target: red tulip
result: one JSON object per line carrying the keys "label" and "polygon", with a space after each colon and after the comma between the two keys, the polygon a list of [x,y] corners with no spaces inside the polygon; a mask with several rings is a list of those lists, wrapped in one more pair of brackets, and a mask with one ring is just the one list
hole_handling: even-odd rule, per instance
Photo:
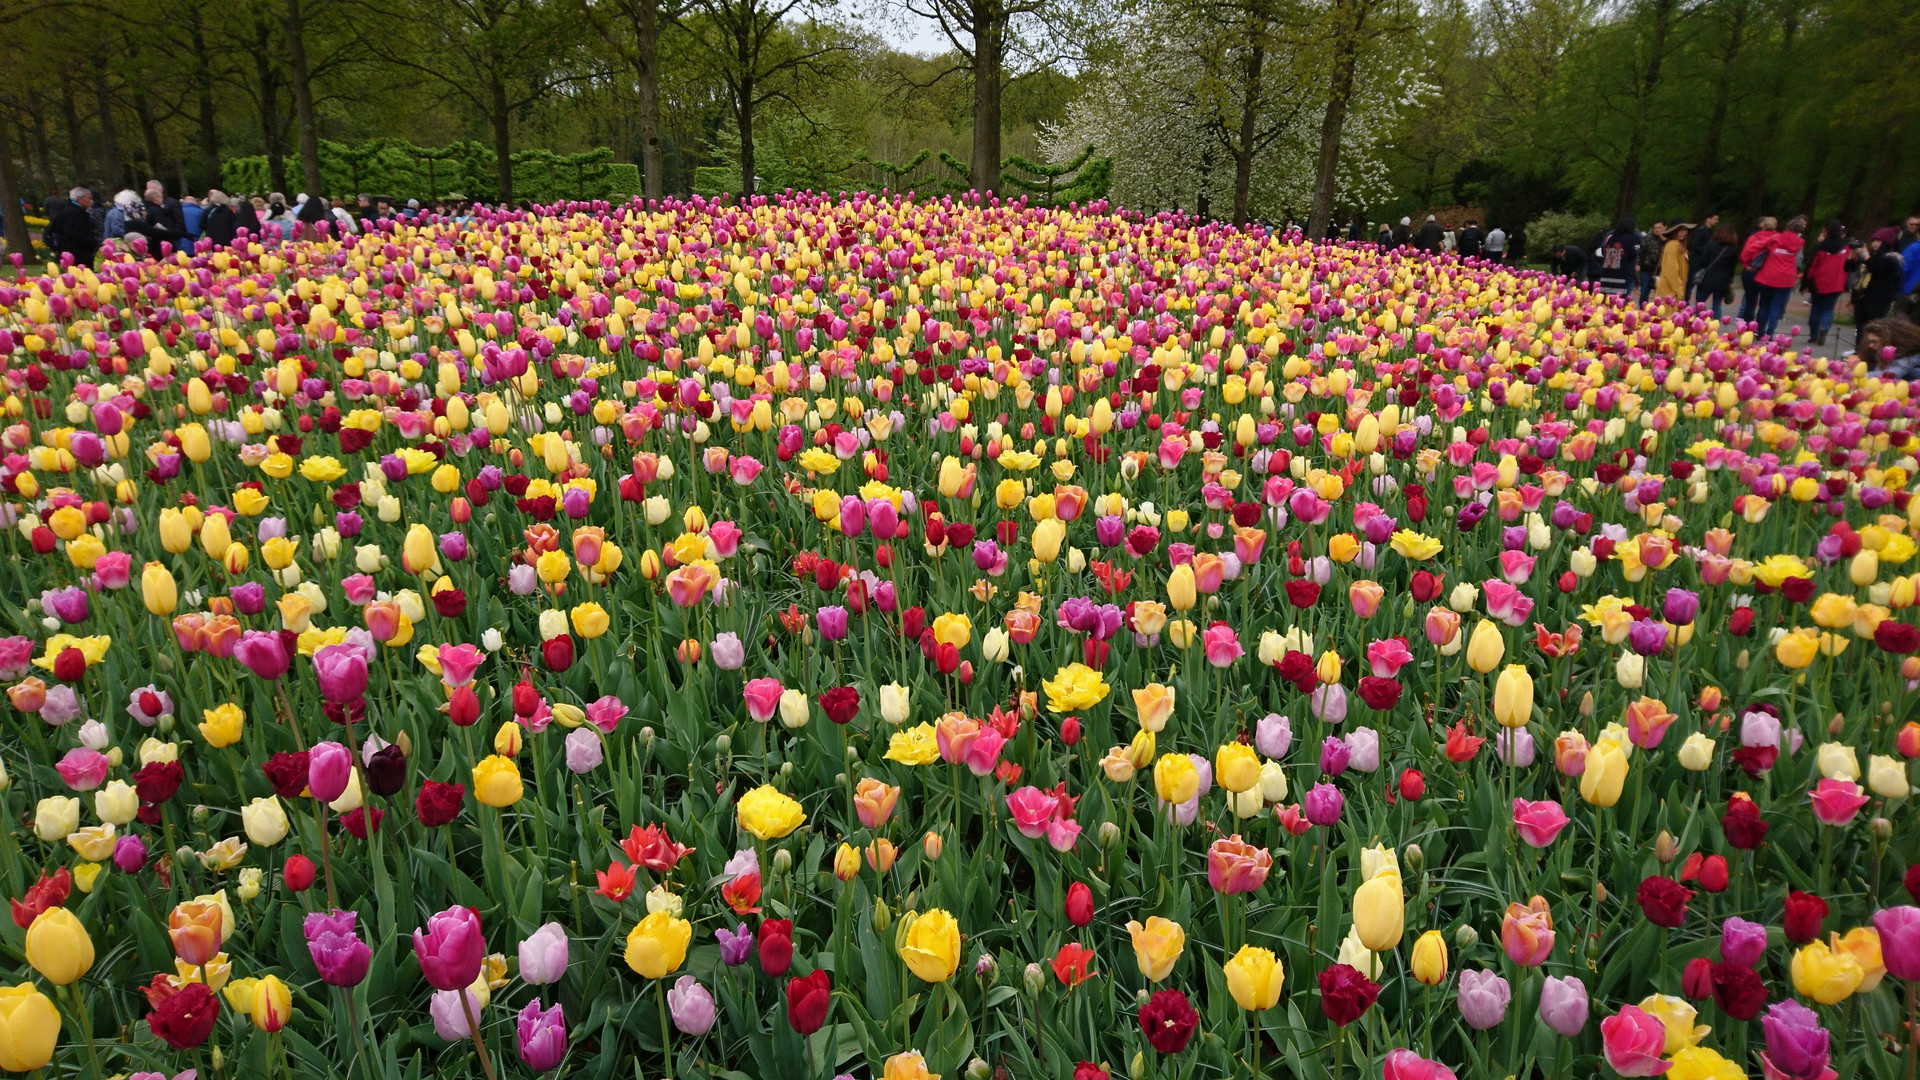
{"label": "red tulip", "polygon": [[803,1036],[810,1036],[824,1025],[831,1001],[831,976],[823,969],[817,969],[807,976],[791,979],[787,985],[786,992],[788,1019],[795,1032]]}

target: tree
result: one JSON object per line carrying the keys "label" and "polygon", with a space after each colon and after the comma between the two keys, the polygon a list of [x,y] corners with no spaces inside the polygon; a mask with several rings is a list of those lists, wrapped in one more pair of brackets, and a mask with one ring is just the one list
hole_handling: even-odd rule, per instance
{"label": "tree", "polygon": [[984,195],[999,191],[1002,154],[1002,102],[1008,79],[1008,53],[1021,47],[1022,23],[1037,20],[1046,9],[1044,0],[902,0],[906,9],[914,15],[934,22],[957,53],[972,82],[972,135],[970,174],[974,189]]}
{"label": "tree", "polygon": [[[660,0],[603,0],[603,5],[587,0],[585,11],[603,37],[634,70],[642,139],[642,167],[644,194],[649,200],[664,196],[664,180],[661,134],[659,67],[659,43],[662,30],[677,22],[691,8],[687,0],[668,0],[664,8]],[[621,35],[611,23],[600,16],[602,5],[615,11],[625,22],[630,37]]]}
{"label": "tree", "polygon": [[755,121],[758,110],[770,101],[783,100],[804,118],[808,112],[794,91],[794,80],[807,75],[825,75],[827,60],[844,50],[845,43],[815,22],[789,28],[785,21],[809,0],[695,0],[692,18],[684,20],[709,57],[725,91],[737,132],[742,194],[751,195],[757,190],[755,166]]}

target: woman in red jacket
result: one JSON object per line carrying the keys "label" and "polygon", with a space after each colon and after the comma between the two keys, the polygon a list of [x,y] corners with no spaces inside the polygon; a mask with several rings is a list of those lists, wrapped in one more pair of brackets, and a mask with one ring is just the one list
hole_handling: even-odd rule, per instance
{"label": "woman in red jacket", "polygon": [[1795,216],[1783,231],[1771,230],[1772,219],[1761,219],[1761,229],[1749,238],[1742,251],[1742,264],[1752,274],[1757,295],[1754,313],[1761,335],[1773,334],[1799,275],[1799,255],[1804,245],[1800,232],[1807,225],[1805,216]]}
{"label": "woman in red jacket", "polygon": [[1813,346],[1822,345],[1833,322],[1837,301],[1846,288],[1848,248],[1844,227],[1838,220],[1828,220],[1824,225],[1819,243],[1812,254],[1802,281],[1802,289],[1810,295],[1809,330]]}

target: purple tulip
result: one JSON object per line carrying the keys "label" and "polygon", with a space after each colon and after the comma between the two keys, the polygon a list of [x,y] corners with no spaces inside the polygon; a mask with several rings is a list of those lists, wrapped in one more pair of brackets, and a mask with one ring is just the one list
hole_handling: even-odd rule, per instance
{"label": "purple tulip", "polygon": [[1317,717],[1327,723],[1336,726],[1344,722],[1348,711],[1348,699],[1345,687],[1338,683],[1320,685],[1315,688],[1310,697],[1310,709]]}
{"label": "purple tulip", "polygon": [[64,589],[42,591],[41,598],[42,608],[64,624],[71,625],[84,621],[88,616],[90,609],[88,596],[85,590],[78,586],[71,586]]}
{"label": "purple tulip", "polygon": [[510,568],[508,582],[510,591],[516,595],[531,595],[538,587],[537,574],[534,567],[519,562]]}
{"label": "purple tulip", "polygon": [[284,517],[275,516],[261,518],[256,528],[256,538],[262,542],[272,539],[285,538],[288,531],[287,522]]}
{"label": "purple tulip", "polygon": [[1257,722],[1254,738],[1254,744],[1259,753],[1268,758],[1278,760],[1284,758],[1290,748],[1293,736],[1289,717],[1270,713]]}
{"label": "purple tulip", "polygon": [[738,966],[744,963],[752,952],[755,944],[754,935],[745,922],[741,922],[735,930],[729,930],[723,926],[715,930],[715,935],[720,947],[721,957],[726,966]]}
{"label": "purple tulip", "polygon": [[1121,543],[1125,530],[1124,520],[1119,515],[1104,515],[1096,520],[1096,540],[1102,547],[1113,547]]}
{"label": "purple tulip", "polygon": [[308,787],[314,798],[326,803],[334,802],[345,792],[351,776],[353,763],[351,751],[338,742],[324,741],[313,746],[309,752],[309,766]]}
{"label": "purple tulip", "polygon": [[1677,626],[1688,625],[1694,621],[1698,613],[1699,601],[1697,594],[1689,590],[1677,588],[1669,588],[1665,595],[1663,605],[1663,614],[1666,621]]}
{"label": "purple tulip", "polygon": [[587,516],[590,506],[590,497],[584,489],[570,486],[563,494],[561,500],[562,511],[572,520],[582,520]]}
{"label": "purple tulip", "polygon": [[690,975],[682,975],[667,993],[667,1001],[674,1025],[681,1033],[693,1037],[699,1037],[711,1029],[716,1019],[717,1011],[713,997],[699,981]]}
{"label": "purple tulip", "polygon": [[1818,1014],[1796,1001],[1787,999],[1774,1003],[1762,1019],[1766,1048],[1762,1060],[1773,1069],[1795,1080],[1815,1080],[1824,1073],[1829,1061],[1829,1034],[1820,1024]]}
{"label": "purple tulip", "polygon": [[744,665],[744,646],[735,632],[727,631],[716,635],[710,647],[710,655],[716,667],[727,671],[737,670]]}
{"label": "purple tulip", "polygon": [[1492,970],[1461,970],[1456,1000],[1463,1018],[1469,1026],[1477,1030],[1486,1030],[1499,1024],[1504,1019],[1511,997],[1511,989],[1507,980]]}
{"label": "purple tulip", "polygon": [[113,862],[123,873],[134,874],[145,867],[147,859],[147,849],[144,840],[134,835],[123,835],[117,840],[113,854]]}
{"label": "purple tulip", "polygon": [[1756,966],[1765,953],[1767,946],[1767,930],[1764,925],[1748,921],[1738,917],[1730,917],[1723,923],[1720,949],[1722,960],[1750,968]]}
{"label": "purple tulip", "polygon": [[569,941],[566,931],[558,922],[548,922],[519,944],[518,952],[520,977],[531,985],[547,985],[559,981],[564,974],[569,962]]}
{"label": "purple tulip", "polygon": [[442,556],[453,562],[465,561],[469,553],[469,541],[464,533],[455,531],[441,534],[438,538],[438,548]]}
{"label": "purple tulip", "polygon": [[389,454],[382,456],[378,463],[380,469],[387,481],[394,483],[398,483],[406,479],[408,472],[406,462],[396,454]]}
{"label": "purple tulip", "polygon": [[1329,777],[1337,777],[1344,773],[1349,765],[1351,750],[1343,740],[1335,736],[1329,735],[1323,741],[1319,762],[1320,772]]}
{"label": "purple tulip", "polygon": [[542,1072],[555,1068],[567,1054],[567,1032],[562,1005],[557,1002],[550,1008],[542,1011],[540,998],[536,997],[525,1006],[518,1016],[516,1025],[519,1057],[531,1070]]}
{"label": "purple tulip", "polygon": [[1496,755],[1501,762],[1513,768],[1527,768],[1534,763],[1536,746],[1530,731],[1525,728],[1512,729],[1500,728],[1495,735]]}
{"label": "purple tulip", "polygon": [[291,660],[279,632],[250,630],[243,633],[241,639],[235,649],[234,656],[256,676],[269,681],[277,679],[287,672]]}
{"label": "purple tulip", "polygon": [[1589,1007],[1588,993],[1583,983],[1577,976],[1550,977],[1543,980],[1539,1006],[1539,1018],[1551,1029],[1563,1037],[1572,1038],[1582,1031],[1588,1019]]}
{"label": "purple tulip", "polygon": [[1663,650],[1667,639],[1667,630],[1663,624],[1647,619],[1634,620],[1629,626],[1627,644],[1632,651],[1642,656],[1655,656]]}
{"label": "purple tulip", "polygon": [[303,922],[303,933],[308,943],[310,954],[323,982],[331,986],[352,987],[363,981],[368,973],[372,958],[371,948],[357,936],[357,912],[336,910],[329,913],[312,913]]}
{"label": "purple tulip", "polygon": [[437,1033],[443,1039],[449,1042],[456,1042],[470,1038],[472,1029],[468,1021],[467,1009],[471,1009],[472,1015],[476,1020],[482,1015],[483,1003],[467,989],[456,991],[441,991],[433,994],[430,1001],[430,1015]]}
{"label": "purple tulip", "polygon": [[343,539],[352,539],[358,537],[362,531],[364,522],[360,514],[353,511],[336,512],[335,528]]}
{"label": "purple tulip", "polygon": [[314,670],[322,695],[330,702],[345,705],[358,701],[364,696],[368,683],[368,661],[364,652],[354,644],[338,643],[316,649],[313,657]]}
{"label": "purple tulip", "polygon": [[1330,783],[1318,783],[1302,799],[1303,812],[1312,824],[1324,827],[1330,827],[1339,821],[1345,800],[1340,791]]}
{"label": "purple tulip", "polygon": [[62,684],[49,688],[46,692],[46,698],[39,711],[38,715],[42,721],[50,726],[61,726],[81,716],[81,702],[75,690],[70,685]]}
{"label": "purple tulip", "polygon": [[249,582],[234,586],[229,591],[229,596],[233,602],[236,612],[242,615],[251,616],[260,614],[265,608],[266,599],[264,586],[257,582]]}
{"label": "purple tulip", "polygon": [[834,605],[820,607],[816,613],[816,625],[823,640],[836,641],[846,638],[848,631],[848,613],[845,607]]}
{"label": "purple tulip", "polygon": [[413,935],[415,950],[423,974],[429,983],[441,991],[465,988],[478,976],[486,951],[484,935],[479,918],[471,909],[456,905],[429,917],[425,930],[416,930]]}

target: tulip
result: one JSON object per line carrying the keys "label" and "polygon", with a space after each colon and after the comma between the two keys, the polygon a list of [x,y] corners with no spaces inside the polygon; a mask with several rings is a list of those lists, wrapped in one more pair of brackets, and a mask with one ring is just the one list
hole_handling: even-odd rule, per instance
{"label": "tulip", "polygon": [[150,613],[162,617],[170,616],[178,605],[178,588],[172,573],[162,564],[156,561],[150,561],[142,568],[141,585],[143,604]]}
{"label": "tulip", "polygon": [[1550,907],[1543,897],[1535,895],[1526,907],[1514,902],[1509,905],[1502,922],[1502,944],[1510,959],[1518,965],[1525,967],[1538,967],[1550,957],[1555,943],[1555,935]]}
{"label": "tulip", "polygon": [[1583,799],[1594,806],[1603,808],[1612,807],[1619,800],[1629,768],[1627,756],[1615,743],[1603,740],[1588,750],[1580,780],[1580,791]]}
{"label": "tulip", "polygon": [[516,1031],[519,1057],[527,1067],[536,1072],[543,1072],[557,1067],[566,1055],[568,1036],[562,1005],[557,1002],[550,1008],[543,1010],[541,999],[536,997],[521,1010],[516,1019]]}
{"label": "tulip", "polygon": [[1796,992],[1825,1005],[1838,1004],[1861,988],[1865,974],[1855,956],[1846,952],[1834,952],[1826,944],[1816,941],[1801,947],[1792,957],[1790,966],[1791,980]]}
{"label": "tulip", "polygon": [[516,804],[525,792],[518,766],[512,758],[495,753],[485,758],[472,768],[472,781],[474,796],[481,804],[501,809]]}
{"label": "tulip", "polygon": [[25,936],[24,951],[29,964],[47,981],[57,986],[69,985],[85,975],[92,967],[95,957],[94,946],[86,929],[79,919],[64,907],[50,907],[34,919]]}
{"label": "tulip", "polygon": [[9,987],[0,987],[0,1068],[9,1072],[22,1073],[43,1068],[50,1062],[59,1038],[62,1020],[52,1001],[28,982]]}
{"label": "tulip", "polygon": [[958,966],[961,946],[958,924],[944,909],[934,908],[913,919],[900,939],[899,956],[915,976],[928,983],[941,983],[952,977]]}
{"label": "tulip", "polygon": [[683,1034],[693,1037],[703,1036],[711,1029],[717,1017],[717,1008],[711,993],[692,975],[682,975],[667,993],[667,1001],[674,1026]]}
{"label": "tulip", "polygon": [[1556,977],[1548,976],[1542,983],[1539,1007],[1540,1018],[1550,1028],[1563,1037],[1571,1038],[1579,1034],[1584,1028],[1589,1013],[1589,999],[1584,985],[1577,976]]}
{"label": "tulip", "polygon": [[372,954],[370,947],[360,939],[356,930],[357,912],[337,911],[308,914],[303,925],[303,934],[308,943],[309,951],[323,982],[331,986],[352,987],[364,980],[371,966]]}
{"label": "tulip", "polygon": [[1886,972],[1899,979],[1911,982],[1920,979],[1920,908],[1904,905],[1880,910],[1873,915],[1872,922],[1878,934],[1882,957]]}
{"label": "tulip", "polygon": [[1503,669],[1496,682],[1493,707],[1496,719],[1503,727],[1514,729],[1523,727],[1530,721],[1533,704],[1533,679],[1523,666],[1511,664]]}
{"label": "tulip", "polygon": [[478,916],[470,909],[456,905],[430,917],[425,928],[416,930],[413,935],[414,949],[424,977],[438,990],[451,991],[465,989],[479,975],[485,952],[485,940]]}
{"label": "tulip", "polygon": [[624,958],[630,968],[644,978],[661,979],[679,969],[684,962],[692,933],[692,924],[665,911],[651,913],[634,926],[627,936]]}
{"label": "tulip", "polygon": [[548,985],[558,982],[565,973],[569,960],[569,940],[565,929],[557,922],[547,922],[520,943],[518,949],[520,978],[532,985]]}
{"label": "tulip", "polygon": [[1466,647],[1466,652],[1469,665],[1474,671],[1484,675],[1492,672],[1499,664],[1505,652],[1504,640],[1498,626],[1490,620],[1483,619],[1477,623]]}
{"label": "tulip", "polygon": [[737,817],[742,828],[764,842],[785,837],[805,822],[806,816],[799,803],[771,786],[763,785],[741,796],[736,805]]}
{"label": "tulip", "polygon": [[1415,941],[1410,960],[1410,971],[1417,982],[1427,986],[1437,986],[1445,980],[1448,968],[1448,951],[1444,935],[1438,930],[1428,930]]}
{"label": "tulip", "polygon": [[1611,1067],[1623,1077],[1658,1076],[1667,1071],[1668,1063],[1662,1060],[1666,1039],[1666,1029],[1660,1019],[1631,1004],[1614,1016],[1600,1022],[1604,1056]]}
{"label": "tulip", "polygon": [[1246,843],[1237,835],[1217,840],[1209,848],[1207,857],[1209,886],[1215,891],[1224,895],[1231,895],[1255,890],[1265,881],[1272,864],[1272,856],[1267,850]]}
{"label": "tulip", "polygon": [[1354,926],[1364,946],[1372,952],[1385,952],[1397,946],[1404,933],[1404,898],[1401,878],[1396,871],[1386,870],[1375,874],[1361,885],[1355,895],[1353,905]]}
{"label": "tulip", "polygon": [[1273,1008],[1279,1001],[1284,987],[1285,973],[1282,963],[1272,951],[1245,944],[1222,966],[1230,996],[1244,1011],[1257,1012]]}
{"label": "tulip", "polygon": [[1511,988],[1506,979],[1493,971],[1468,969],[1460,973],[1457,1003],[1464,1021],[1474,1030],[1486,1030],[1497,1025],[1504,1019],[1511,997]]}
{"label": "tulip", "polygon": [[1762,1021],[1766,1049],[1761,1060],[1768,1069],[1796,1080],[1818,1080],[1827,1072],[1830,1044],[1829,1033],[1821,1027],[1818,1014],[1798,1002],[1784,999],[1771,1006]]}
{"label": "tulip", "polygon": [[1126,927],[1132,940],[1137,963],[1142,974],[1149,982],[1160,982],[1168,977],[1184,949],[1185,939],[1184,929],[1178,924],[1158,916],[1150,916],[1144,924],[1131,920]]}

